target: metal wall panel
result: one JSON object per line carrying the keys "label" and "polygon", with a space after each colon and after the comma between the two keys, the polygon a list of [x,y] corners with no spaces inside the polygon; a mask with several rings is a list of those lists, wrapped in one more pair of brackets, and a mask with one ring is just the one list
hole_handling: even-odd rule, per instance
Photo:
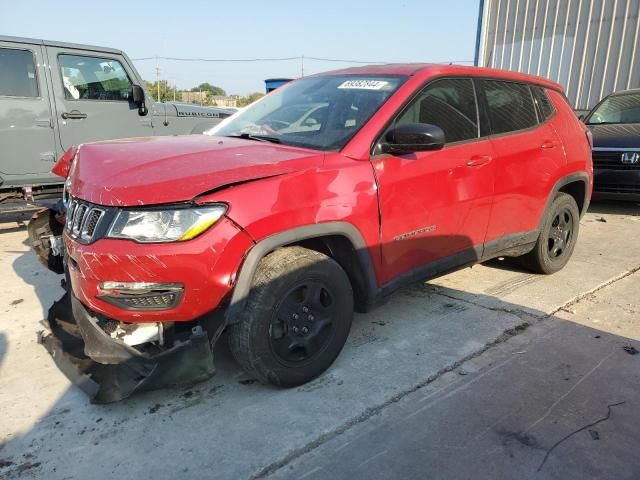
{"label": "metal wall panel", "polygon": [[476,65],[518,71],[550,78],[562,84],[572,105],[577,109],[590,109],[603,97],[614,91],[640,87],[640,0],[481,0],[479,26],[480,30],[476,50]]}

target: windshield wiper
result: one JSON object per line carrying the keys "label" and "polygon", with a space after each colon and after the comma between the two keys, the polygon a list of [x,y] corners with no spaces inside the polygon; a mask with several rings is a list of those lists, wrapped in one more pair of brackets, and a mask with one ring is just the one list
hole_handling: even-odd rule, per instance
{"label": "windshield wiper", "polygon": [[281,140],[278,137],[259,135],[254,135],[246,133],[242,133],[237,135],[227,135],[227,137],[239,138],[252,140],[259,141],[264,141],[272,143],[280,144]]}
{"label": "windshield wiper", "polygon": [[629,122],[604,122],[590,123],[585,124],[587,125],[627,125],[636,124],[640,123],[640,122],[636,122],[633,121]]}

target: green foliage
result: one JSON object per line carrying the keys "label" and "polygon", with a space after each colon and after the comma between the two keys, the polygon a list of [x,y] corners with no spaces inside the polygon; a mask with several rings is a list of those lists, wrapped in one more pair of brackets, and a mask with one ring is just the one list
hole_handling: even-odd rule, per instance
{"label": "green foliage", "polygon": [[197,92],[199,91],[208,92],[210,96],[226,96],[225,90],[220,87],[216,86],[210,84],[205,82],[191,89],[192,92]]}
{"label": "green foliage", "polygon": [[[171,85],[165,80],[160,80],[160,102],[174,101],[174,90],[175,86]],[[153,82],[145,81],[146,87],[147,92],[151,95],[154,100],[158,101],[158,86],[157,82]],[[181,101],[181,92],[176,89],[175,94],[175,101]]]}
{"label": "green foliage", "polygon": [[245,97],[238,97],[237,102],[237,107],[243,107],[248,105],[254,102],[264,96],[264,94],[259,92],[255,92]]}

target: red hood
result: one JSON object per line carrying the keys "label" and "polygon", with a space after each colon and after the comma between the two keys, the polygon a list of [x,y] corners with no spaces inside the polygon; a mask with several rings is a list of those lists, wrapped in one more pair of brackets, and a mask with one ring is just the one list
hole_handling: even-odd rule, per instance
{"label": "red hood", "polygon": [[155,137],[119,140],[81,145],[78,157],[71,170],[70,195],[98,204],[127,206],[157,204],[187,201],[202,193],[234,183],[322,166],[323,154],[318,151],[248,140],[200,135],[172,137]]}

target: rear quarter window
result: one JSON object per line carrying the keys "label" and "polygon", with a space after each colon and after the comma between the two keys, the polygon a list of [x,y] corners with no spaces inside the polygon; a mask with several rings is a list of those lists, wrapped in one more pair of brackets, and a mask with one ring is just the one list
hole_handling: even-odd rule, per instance
{"label": "rear quarter window", "polygon": [[545,121],[552,117],[555,113],[555,109],[545,89],[541,87],[537,86],[532,86],[531,89],[542,120]]}
{"label": "rear quarter window", "polygon": [[532,95],[527,85],[512,82],[488,80],[483,81],[488,109],[488,114],[493,134],[501,134],[530,128],[536,126],[538,122],[536,112],[536,108],[533,101]]}
{"label": "rear quarter window", "polygon": [[33,52],[26,50],[0,48],[0,96],[23,97],[37,97],[39,96]]}

